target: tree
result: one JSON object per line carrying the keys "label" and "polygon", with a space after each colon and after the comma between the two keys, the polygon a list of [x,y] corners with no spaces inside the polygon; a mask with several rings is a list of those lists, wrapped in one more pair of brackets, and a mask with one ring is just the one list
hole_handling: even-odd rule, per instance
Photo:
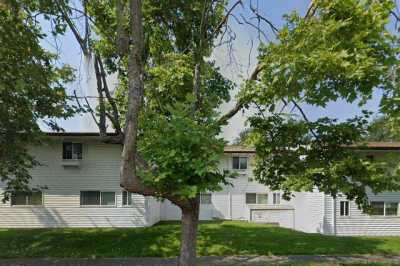
{"label": "tree", "polygon": [[[182,233],[180,265],[195,265],[196,239],[199,209],[199,192],[218,190],[233,175],[218,170],[218,162],[223,153],[224,142],[219,136],[222,127],[239,111],[255,105],[259,112],[249,119],[256,155],[255,176],[258,181],[275,189],[283,190],[288,198],[293,191],[311,190],[315,188],[334,196],[341,192],[364,208],[368,208],[366,187],[376,191],[399,189],[399,176],[382,163],[370,162],[347,147],[365,139],[368,113],[341,123],[328,117],[311,122],[301,108],[302,104],[325,106],[328,102],[340,99],[350,102],[360,100],[361,106],[377,87],[384,91],[381,111],[393,117],[397,116],[398,98],[397,74],[398,66],[398,38],[385,29],[391,14],[397,18],[393,1],[313,0],[305,16],[293,13],[286,16],[286,24],[280,29],[273,25],[251,1],[246,5],[253,18],[235,15],[235,10],[245,6],[244,1],[233,2],[228,9],[226,1],[219,0],[192,1],[120,0],[116,1],[95,0],[82,2],[82,10],[78,10],[65,1],[60,0],[56,14],[73,32],[84,53],[94,57],[99,103],[98,108],[93,112],[105,141],[120,142],[123,146],[121,169],[121,186],[128,191],[171,201],[182,209]],[[218,107],[229,99],[232,84],[222,76],[209,57],[219,43],[216,38],[231,41],[233,29],[228,24],[232,18],[240,24],[255,28],[261,37],[267,28],[277,35],[275,42],[261,42],[259,49],[259,61],[255,69],[243,83],[233,108],[225,114],[217,113]],[[118,72],[120,82],[115,95],[110,94],[105,77],[109,72]],[[75,18],[76,13],[83,15],[86,25],[84,35],[79,32]],[[105,134],[107,118],[120,136],[112,139]],[[297,110],[295,118],[287,109]],[[91,37],[89,28],[97,34]]]}
{"label": "tree", "polygon": [[399,141],[400,137],[399,136],[399,130],[397,124],[397,119],[392,119],[387,116],[378,116],[371,121],[368,127],[368,131],[367,140],[372,141]]}
{"label": "tree", "polygon": [[29,190],[30,169],[39,163],[28,152],[28,145],[40,143],[42,134],[38,122],[42,122],[54,129],[59,129],[54,119],[70,117],[76,110],[68,104],[68,98],[64,89],[64,83],[69,81],[72,77],[71,69],[67,67],[55,67],[56,56],[46,51],[40,46],[39,41],[44,38],[38,25],[34,23],[33,13],[29,12],[29,6],[26,10],[16,1],[0,2],[0,68],[2,73],[0,77],[0,173],[1,181],[7,184],[3,198],[8,199],[11,193],[16,190]]}

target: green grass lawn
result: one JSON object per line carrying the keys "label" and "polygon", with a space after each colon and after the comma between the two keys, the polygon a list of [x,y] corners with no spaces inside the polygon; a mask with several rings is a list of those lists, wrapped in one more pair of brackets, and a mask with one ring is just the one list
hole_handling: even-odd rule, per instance
{"label": "green grass lawn", "polygon": [[[147,228],[113,229],[0,229],[0,258],[18,258],[37,257],[48,258],[52,257],[77,258],[150,257],[162,257],[177,256],[179,251],[180,227],[179,223],[162,223],[153,227]],[[241,222],[224,221],[222,222],[209,222],[201,223],[199,227],[198,246],[198,252],[200,256],[223,255],[272,255],[307,254],[400,254],[400,237],[337,237],[303,233],[281,228],[266,225]]]}

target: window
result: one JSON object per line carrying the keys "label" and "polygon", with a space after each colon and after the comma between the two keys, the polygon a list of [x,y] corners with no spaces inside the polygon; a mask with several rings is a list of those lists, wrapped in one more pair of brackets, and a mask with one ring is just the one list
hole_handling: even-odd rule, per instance
{"label": "window", "polygon": [[385,209],[384,206],[385,205],[384,202],[371,202],[371,215],[382,215],[383,217]]}
{"label": "window", "polygon": [[268,194],[249,193],[246,193],[246,204],[267,204],[268,202]]}
{"label": "window", "polygon": [[200,193],[200,204],[209,204],[213,203],[211,202],[212,198],[212,194],[210,193]]}
{"label": "window", "polygon": [[90,191],[81,191],[81,196],[80,200],[82,206],[115,206],[115,192],[110,192]]}
{"label": "window", "polygon": [[242,170],[246,170],[247,168],[247,157],[232,157],[232,169]]}
{"label": "window", "polygon": [[122,205],[125,206],[131,206],[132,204],[132,195],[133,193],[125,191],[123,191],[122,194]]}
{"label": "window", "polygon": [[38,192],[15,192],[11,197],[11,205],[43,205],[43,196],[41,191],[36,191]]}
{"label": "window", "polygon": [[340,201],[340,216],[349,216],[349,201]]}
{"label": "window", "polygon": [[385,202],[385,216],[397,216],[398,214],[398,203],[394,202]]}
{"label": "window", "polygon": [[68,142],[64,142],[63,145],[63,159],[65,160],[69,160],[82,159],[82,143],[76,143]]}
{"label": "window", "polygon": [[281,197],[280,193],[273,193],[273,204],[280,204],[280,201]]}
{"label": "window", "polygon": [[399,214],[399,209],[398,207],[399,203],[397,202],[381,202],[375,201],[377,202],[370,202],[371,212],[369,213],[370,215],[385,216],[398,216]]}
{"label": "window", "polygon": [[246,193],[246,204],[256,204],[256,193]]}

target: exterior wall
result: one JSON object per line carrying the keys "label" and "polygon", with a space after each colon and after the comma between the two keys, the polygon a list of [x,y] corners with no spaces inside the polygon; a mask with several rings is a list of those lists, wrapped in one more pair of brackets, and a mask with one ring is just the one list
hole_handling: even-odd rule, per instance
{"label": "exterior wall", "polygon": [[[122,207],[122,192],[119,186],[119,160],[122,146],[101,143],[90,139],[85,140],[70,138],[68,140],[84,143],[83,150],[83,158],[80,167],[63,167],[62,162],[62,139],[54,139],[49,143],[38,147],[32,148],[32,152],[43,165],[34,169],[31,173],[33,178],[31,182],[33,186],[44,186],[48,187],[43,192],[43,206],[11,206],[9,202],[0,204],[0,227],[131,227],[148,225],[145,217],[146,205],[145,198],[140,195],[134,195],[133,207]],[[80,206],[80,192],[85,190],[112,191],[116,193],[116,207],[87,207]],[[0,183],[0,192],[2,187]]]}
{"label": "exterior wall", "polygon": [[[400,235],[400,216],[373,216],[363,213],[354,202],[350,201],[349,212],[349,216],[340,216],[340,200],[347,200],[341,196],[336,199],[336,207],[335,211],[336,219],[336,235],[365,235],[369,236],[380,235],[389,236]],[[372,201],[400,202],[400,193],[392,192],[386,192],[377,195],[369,194],[369,199]]]}
{"label": "exterior wall", "polygon": [[155,224],[160,221],[160,216],[161,212],[160,207],[161,209],[161,203],[160,201],[153,197],[146,197],[146,216],[147,226],[151,226]]}
{"label": "exterior wall", "polygon": [[[263,185],[253,180],[253,176],[251,168],[252,159],[252,155],[248,154],[226,154],[221,161],[220,169],[231,170],[232,160],[232,156],[249,156],[250,160],[248,169],[245,171],[240,171],[237,178],[230,180],[232,186],[226,186],[220,191],[212,193],[212,204],[200,205],[200,220],[220,219],[252,221],[252,212],[256,211],[259,213],[261,211],[269,213],[275,217],[274,221],[264,220],[266,222],[270,222],[274,223],[280,219],[280,226],[286,227],[307,232],[322,232],[323,201],[323,193],[295,193],[295,197],[289,201],[281,200],[281,204],[277,205],[273,205],[273,192]],[[181,213],[178,207],[166,200],[161,205],[161,220],[179,220],[181,217]],[[246,193],[268,193],[268,204],[246,204]],[[307,210],[307,213],[303,213],[302,210]],[[289,222],[287,216],[291,220]]]}

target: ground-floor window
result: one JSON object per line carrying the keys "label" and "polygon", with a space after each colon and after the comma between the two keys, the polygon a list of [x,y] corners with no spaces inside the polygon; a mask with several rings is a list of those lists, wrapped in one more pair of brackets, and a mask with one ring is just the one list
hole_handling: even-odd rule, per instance
{"label": "ground-floor window", "polygon": [[340,201],[340,216],[349,216],[349,201]]}
{"label": "ground-floor window", "polygon": [[398,207],[399,203],[397,202],[390,202],[376,201],[372,201],[371,203],[370,201],[371,209],[371,215],[384,216],[397,216],[399,215],[398,211],[399,209]]}
{"label": "ground-floor window", "polygon": [[210,193],[200,193],[200,204],[212,204],[212,194]]}
{"label": "ground-floor window", "polygon": [[273,193],[273,204],[280,204],[281,194],[279,193]]}
{"label": "ground-floor window", "polygon": [[115,206],[115,192],[92,191],[91,191],[81,191],[80,196],[80,202],[82,206]]}
{"label": "ground-floor window", "polygon": [[11,199],[11,205],[43,205],[43,195],[41,191],[37,191],[33,192],[16,192],[12,194]]}
{"label": "ground-floor window", "polygon": [[122,205],[125,206],[130,206],[134,204],[132,204],[133,202],[132,197],[133,193],[127,191],[123,191],[122,194]]}
{"label": "ground-floor window", "polygon": [[268,202],[268,194],[264,193],[246,193],[246,204],[267,204]]}

